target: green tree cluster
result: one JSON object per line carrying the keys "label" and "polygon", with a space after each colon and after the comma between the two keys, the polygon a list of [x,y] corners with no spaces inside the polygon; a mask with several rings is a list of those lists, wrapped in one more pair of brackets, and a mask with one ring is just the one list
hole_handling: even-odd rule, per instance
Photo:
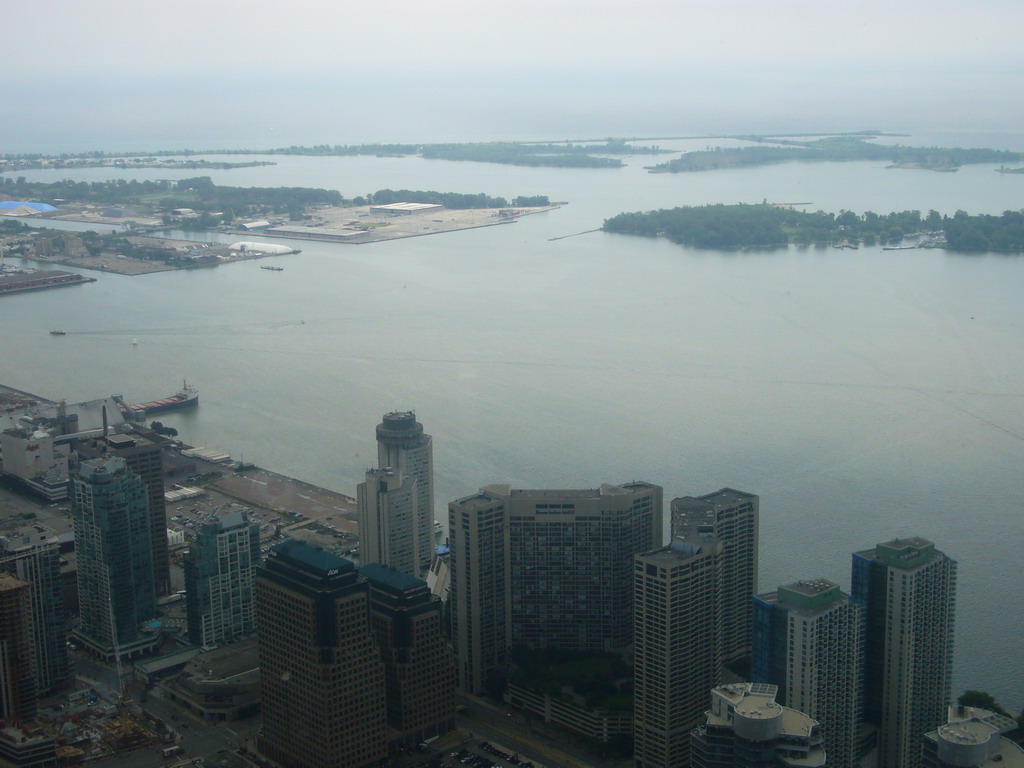
{"label": "green tree cluster", "polygon": [[0,182],[3,193],[10,197],[43,201],[52,203],[56,201],[81,202],[90,202],[102,204],[131,204],[138,203],[150,196],[168,194],[174,190],[174,182],[166,180],[148,180],[144,181],[119,179],[109,181],[77,182],[67,179],[51,183],[29,182],[23,177],[5,177]]}
{"label": "green tree cluster", "polygon": [[[1018,162],[1024,157],[1021,153],[1001,150],[895,146],[876,144],[857,136],[845,135],[808,141],[786,140],[771,140],[776,146],[720,147],[703,151],[689,152],[662,164],[651,167],[650,172],[688,172],[743,167],[799,161],[880,161],[902,165],[914,165],[926,168],[949,169],[965,164]],[[763,137],[743,137],[749,140],[761,141]]]}
{"label": "green tree cluster", "polygon": [[899,243],[906,235],[944,230],[949,248],[966,251],[1024,251],[1024,213],[1008,211],[999,217],[984,215],[973,217],[960,210],[952,217],[942,216],[934,210],[925,215],[916,210],[878,214],[870,211],[863,214],[845,211],[835,214],[821,211],[805,212],[779,206],[739,204],[689,207],[620,214],[605,221],[604,231],[653,237],[662,236],[681,244],[700,248],[723,249],[751,247],[776,247],[792,243],[800,244],[873,243]]}
{"label": "green tree cluster", "polygon": [[[399,190],[381,189],[368,196],[370,201],[376,205],[385,205],[400,202],[406,202],[438,204],[452,210],[484,208],[502,208],[510,206],[505,197],[491,197],[483,193],[470,194],[424,190],[413,190],[403,189]],[[515,197],[511,205],[524,207],[545,206],[550,204],[548,197],[543,195]]]}
{"label": "green tree cluster", "polygon": [[531,166],[588,168],[609,168],[620,167],[624,164],[618,158],[596,157],[589,152],[602,151],[599,147],[571,144],[528,144],[508,142],[481,143],[439,144],[423,146],[420,153],[423,158],[456,161],[469,161]]}
{"label": "green tree cluster", "polygon": [[946,234],[949,249],[965,251],[992,251],[1015,252],[1024,251],[1024,214],[1020,211],[1006,211],[1001,216],[985,215],[972,216],[963,211],[957,211],[953,217],[944,219],[942,227]]}
{"label": "green tree cluster", "polygon": [[197,210],[222,210],[230,208],[237,213],[252,213],[262,211],[284,213],[294,208],[303,208],[314,204],[342,205],[344,201],[339,191],[316,188],[296,187],[244,187],[218,186],[207,176],[179,180],[177,185],[178,195],[187,192],[180,205],[172,197],[161,202],[166,208],[191,207]]}

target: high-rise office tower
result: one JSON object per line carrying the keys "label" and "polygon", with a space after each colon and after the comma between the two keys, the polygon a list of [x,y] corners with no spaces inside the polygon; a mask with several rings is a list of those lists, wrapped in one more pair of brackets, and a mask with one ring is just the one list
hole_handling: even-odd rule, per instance
{"label": "high-rise office tower", "polygon": [[509,486],[486,486],[477,494],[449,503],[450,556],[449,602],[452,620],[452,642],[458,687],[469,693],[481,693],[495,676],[506,673],[510,643],[510,605],[508,572],[509,550],[507,511]]}
{"label": "high-rise office tower", "polygon": [[74,633],[92,651],[109,659],[134,655],[155,645],[159,637],[140,633],[141,625],[156,614],[151,531],[146,488],[140,478],[128,469],[123,458],[111,457],[81,462],[78,476],[72,479],[72,517],[76,544],[81,625]]}
{"label": "high-rise office tower", "polygon": [[358,528],[360,539],[360,554],[362,562],[383,564],[415,577],[420,574],[420,562],[418,558],[414,523],[417,513],[417,483],[413,478],[393,469],[372,469],[367,471],[365,482],[357,485]]}
{"label": "high-rise office tower", "polygon": [[292,768],[358,768],[379,764],[387,756],[386,739],[385,679],[381,654],[369,628],[369,582],[361,578],[351,562],[296,540],[287,540],[274,547],[256,579],[256,610],[261,672],[262,730],[258,738],[258,750],[274,761]]}
{"label": "high-rise office tower", "polygon": [[677,498],[671,502],[673,541],[668,547],[635,557],[633,612],[634,634],[634,733],[636,764],[641,768],[674,768],[688,765],[690,734],[706,710],[708,690],[721,682],[723,665],[750,657],[750,606],[757,580],[758,496],[724,488],[706,496]]}
{"label": "high-rise office tower", "polygon": [[509,571],[512,645],[533,649],[556,648],[584,651],[610,651],[631,643],[633,595],[631,585],[634,555],[662,546],[663,488],[642,481],[619,486],[603,485],[599,489],[576,490],[511,490],[508,502],[509,540]]}
{"label": "high-rise office tower", "polygon": [[804,713],[776,703],[776,686],[766,684],[745,682],[719,686],[711,691],[711,706],[704,723],[694,730],[692,741],[691,765],[695,768],[823,768],[831,763],[822,744],[821,728],[818,722]]}
{"label": "high-rise office tower", "polygon": [[392,412],[384,415],[382,422],[376,428],[378,447],[378,468],[391,469],[415,481],[415,509],[412,524],[413,551],[414,555],[412,576],[420,577],[430,568],[434,553],[434,522],[432,438],[423,432],[423,427],[412,412]]}
{"label": "high-rise office tower", "polygon": [[443,626],[441,601],[433,596],[425,582],[393,568],[373,563],[358,569],[370,584],[370,627],[382,653],[385,674],[389,753],[395,753],[404,748],[409,749],[454,729],[455,691],[454,671]]}
{"label": "high-rise office tower", "polygon": [[68,656],[66,622],[64,611],[63,583],[61,578],[59,546],[55,536],[40,532],[29,526],[24,526],[0,538],[0,571],[6,571],[30,583],[36,675],[39,692],[47,692],[72,678],[73,672]]}
{"label": "high-rise office tower", "polygon": [[708,692],[720,682],[721,666],[716,588],[719,545],[713,535],[708,535],[699,544],[676,539],[666,548],[635,556],[633,577],[634,733],[634,753],[636,768],[685,768],[689,763],[691,731],[700,723],[707,708]]}
{"label": "high-rise office tower", "polygon": [[853,555],[852,598],[861,605],[865,616],[864,673],[864,719],[878,727],[879,762],[887,768],[917,768],[921,763],[921,737],[943,724],[950,699],[955,611],[956,562],[935,548],[932,542],[916,537],[890,541]]}
{"label": "high-rise office tower", "polygon": [[34,719],[37,713],[38,691],[36,679],[34,647],[32,628],[32,599],[30,584],[6,572],[0,572],[0,720],[19,723]]}
{"label": "high-rise office tower", "polygon": [[184,559],[184,571],[187,600],[187,622],[189,639],[193,644],[209,647],[251,634],[255,631],[254,597],[253,586],[255,571],[259,561],[259,524],[249,521],[246,510],[235,509],[204,522]]}
{"label": "high-rise office tower", "polygon": [[167,594],[170,590],[170,568],[167,539],[166,505],[164,496],[163,449],[168,441],[152,433],[148,436],[133,432],[128,434],[114,433],[95,440],[79,441],[78,446],[79,456],[83,458],[102,458],[111,454],[124,460],[128,469],[142,479],[146,492],[153,559],[154,585],[157,595]]}
{"label": "high-rise office tower", "polygon": [[983,709],[956,705],[949,707],[946,722],[923,737],[922,768],[1024,768],[1024,749],[1002,734],[1015,730],[1018,724],[1010,717]]}
{"label": "high-rise office tower", "polygon": [[861,712],[862,625],[860,608],[831,581],[813,578],[781,587],[775,591],[754,597],[752,680],[777,685],[780,703],[805,713],[821,723],[829,765],[835,768],[855,768],[858,764],[858,740]]}
{"label": "high-rise office tower", "polygon": [[756,495],[726,488],[703,496],[678,498],[671,501],[672,535],[692,542],[694,535],[712,533],[720,543],[718,598],[722,625],[721,646],[722,662],[727,665],[748,658],[751,651],[751,596],[757,592],[758,558],[759,500]]}
{"label": "high-rise office tower", "polygon": [[660,545],[662,538],[662,488],[648,483],[638,482],[583,490],[513,490],[507,485],[486,486],[478,494],[449,503],[450,599],[452,607],[452,637],[460,689],[478,693],[495,673],[505,673],[510,648],[518,644],[532,649],[557,648],[584,651],[606,651],[622,647],[632,640],[632,556]]}

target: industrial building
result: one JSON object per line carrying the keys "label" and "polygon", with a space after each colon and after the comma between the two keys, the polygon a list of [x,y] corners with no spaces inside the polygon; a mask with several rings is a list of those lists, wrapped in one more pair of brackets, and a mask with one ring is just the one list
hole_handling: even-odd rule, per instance
{"label": "industrial building", "polygon": [[370,213],[387,216],[399,216],[428,213],[436,213],[444,209],[444,206],[439,204],[406,202],[398,202],[396,203],[377,205],[373,205],[369,207]]}

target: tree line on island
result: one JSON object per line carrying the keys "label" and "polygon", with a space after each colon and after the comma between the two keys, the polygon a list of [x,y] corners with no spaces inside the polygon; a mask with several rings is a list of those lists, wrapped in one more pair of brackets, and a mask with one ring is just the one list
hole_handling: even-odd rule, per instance
{"label": "tree line on island", "polygon": [[647,168],[652,173],[691,172],[755,166],[800,161],[806,162],[839,161],[884,161],[896,167],[951,171],[965,164],[988,163],[1013,163],[1022,161],[1022,153],[989,149],[971,149],[872,144],[860,135],[840,135],[813,140],[781,139],[757,136],[737,136],[732,138],[758,142],[756,146],[710,148],[703,151],[688,152],[667,162]]}
{"label": "tree line on island", "polygon": [[959,210],[952,216],[944,216],[933,210],[924,215],[917,210],[879,214],[870,211],[863,214],[846,211],[835,214],[822,211],[804,212],[787,207],[767,204],[739,204],[673,208],[641,213],[622,213],[605,221],[603,227],[606,232],[665,238],[682,245],[710,249],[761,248],[781,247],[790,244],[888,243],[899,244],[905,237],[925,232],[944,233],[946,248],[963,251],[1024,251],[1024,212],[1007,210],[1001,216],[971,215]]}
{"label": "tree line on island", "polygon": [[[74,154],[49,155],[35,154],[0,154],[0,171],[22,170],[45,167],[88,167],[105,166],[118,159],[155,162],[160,157],[207,155],[272,155],[397,157],[415,155],[428,159],[483,162],[530,166],[592,168],[615,168],[624,166],[618,158],[595,156],[673,153],[657,146],[637,146],[622,138],[609,138],[603,141],[515,142],[505,141],[431,144],[415,143],[293,146],[269,149],[169,150],[156,152],[112,153],[97,151]],[[231,163],[201,159],[189,161],[175,161],[177,167],[186,167],[226,169],[273,164],[268,162]]]}
{"label": "tree line on island", "polygon": [[454,210],[463,209],[521,207],[541,207],[551,205],[547,195],[518,196],[509,201],[503,197],[492,197],[483,193],[471,194],[416,190],[400,190],[382,189],[367,196],[364,204],[384,205],[400,202],[429,203],[442,205],[446,208]]}
{"label": "tree line on island", "polygon": [[1002,164],[1001,173],[1023,173],[1024,168],[1005,166],[1024,161],[1024,153],[980,148],[918,147],[873,143],[874,138],[894,136],[875,131],[780,136],[748,134],[709,137],[617,138],[552,141],[501,141],[450,143],[395,143],[295,145],[268,149],[187,149],[118,153],[98,151],[49,155],[34,153],[0,154],[0,173],[35,168],[90,167],[115,165],[123,161],[126,166],[159,164],[164,157],[172,167],[185,167],[227,169],[274,163],[261,160],[235,163],[204,159],[181,159],[204,155],[262,155],[420,157],[427,159],[482,162],[530,166],[578,168],[617,168],[625,165],[617,156],[672,154],[680,151],[637,142],[699,138],[740,140],[755,145],[738,147],[708,147],[702,151],[686,152],[679,157],[647,168],[652,173],[701,171],[801,161],[885,161],[895,167],[955,172],[963,164],[982,163]]}

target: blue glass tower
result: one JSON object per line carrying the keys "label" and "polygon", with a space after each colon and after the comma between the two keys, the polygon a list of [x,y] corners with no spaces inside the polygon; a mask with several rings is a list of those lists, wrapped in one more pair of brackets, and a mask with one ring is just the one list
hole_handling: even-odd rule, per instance
{"label": "blue glass tower", "polygon": [[78,476],[72,480],[72,516],[76,543],[81,624],[74,634],[94,653],[109,658],[131,656],[156,644],[157,637],[141,632],[143,625],[157,613],[151,534],[147,490],[142,480],[128,469],[123,458],[110,457],[82,462]]}

